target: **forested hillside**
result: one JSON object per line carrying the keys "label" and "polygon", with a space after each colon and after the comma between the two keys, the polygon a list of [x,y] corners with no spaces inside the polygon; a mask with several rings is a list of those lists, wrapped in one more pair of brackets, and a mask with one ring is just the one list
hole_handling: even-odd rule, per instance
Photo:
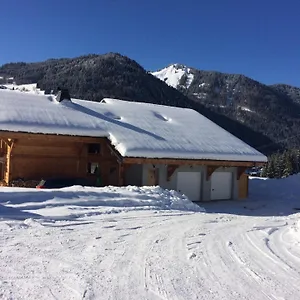
{"label": "forested hillside", "polygon": [[152,74],[176,88],[192,100],[219,114],[223,115],[267,136],[273,141],[279,142],[286,148],[300,148],[300,89],[286,85],[278,85],[268,86],[243,75],[222,73],[218,72],[197,70],[178,64],[174,64]]}
{"label": "forested hillside", "polygon": [[[236,101],[229,103],[224,109],[223,104],[228,100],[221,89],[223,80],[218,73],[213,73],[203,77],[200,73],[195,75],[194,81],[190,83],[190,93],[181,89],[176,90],[153,76],[133,60],[119,54],[109,53],[104,55],[90,55],[68,59],[51,59],[43,62],[33,63],[10,63],[0,67],[0,77],[6,78],[13,77],[17,84],[32,83],[37,83],[39,88],[48,92],[55,91],[59,87],[68,88],[72,97],[95,101],[99,101],[104,97],[114,97],[134,101],[149,102],[159,104],[191,108],[195,109],[246,142],[264,153],[268,154],[291,145],[300,147],[300,143],[292,137],[296,132],[300,132],[300,125],[297,119],[299,114],[298,105],[292,102],[278,110],[278,102],[273,93],[265,94],[265,90],[257,82],[257,88],[247,99],[250,109],[256,109],[256,114],[251,114],[232,103],[240,103]],[[207,80],[208,85],[214,86],[212,96],[205,101],[200,100],[195,96],[197,83]],[[243,88],[249,85],[248,78],[241,76],[234,79],[235,87]],[[242,95],[238,99],[242,100]]]}

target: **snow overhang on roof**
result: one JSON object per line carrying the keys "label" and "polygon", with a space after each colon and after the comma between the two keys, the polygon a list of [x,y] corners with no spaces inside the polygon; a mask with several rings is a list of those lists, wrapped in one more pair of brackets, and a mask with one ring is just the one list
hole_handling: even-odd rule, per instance
{"label": "snow overhang on roof", "polygon": [[5,90],[0,90],[0,130],[5,131],[37,133],[97,137],[107,137],[123,157],[164,158],[220,160],[258,162],[266,162],[268,158],[194,110],[174,107],[170,107],[146,103],[139,103],[107,98],[100,102],[94,102],[79,100],[57,102],[52,95],[37,95]]}

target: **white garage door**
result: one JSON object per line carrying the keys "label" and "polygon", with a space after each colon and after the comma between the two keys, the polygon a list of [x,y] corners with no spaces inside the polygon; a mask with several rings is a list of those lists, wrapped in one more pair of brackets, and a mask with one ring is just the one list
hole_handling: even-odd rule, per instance
{"label": "white garage door", "polygon": [[211,177],[211,200],[224,200],[231,199],[232,195],[232,179],[233,177],[231,172],[214,172]]}
{"label": "white garage door", "polygon": [[177,175],[177,191],[182,194],[186,195],[191,201],[199,201],[200,199],[201,183],[201,173],[199,172],[178,172]]}

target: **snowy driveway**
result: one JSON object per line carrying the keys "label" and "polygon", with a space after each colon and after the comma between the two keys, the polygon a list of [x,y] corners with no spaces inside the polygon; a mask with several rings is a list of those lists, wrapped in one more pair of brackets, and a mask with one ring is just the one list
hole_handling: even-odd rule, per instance
{"label": "snowy driveway", "polygon": [[[233,214],[225,213],[230,208],[224,203],[205,204],[208,213],[192,212],[192,206],[185,210],[175,211],[171,209],[113,211],[104,213],[91,213],[92,207],[85,206],[81,208],[88,211],[87,215],[67,220],[58,219],[66,213],[66,203],[63,207],[63,213],[58,213],[59,207],[51,205],[43,206],[34,202],[31,194],[29,204],[17,202],[14,206],[12,198],[4,207],[23,207],[24,213],[44,214],[44,218],[29,218],[25,214],[22,221],[11,217],[0,221],[0,299],[208,299],[300,299],[300,214],[293,210],[295,202],[284,205],[275,199],[272,205],[272,209],[277,206],[278,215],[268,215],[268,202],[259,202],[251,201],[230,203]],[[57,218],[46,219],[47,212],[52,215],[55,211]],[[0,200],[4,201],[0,190]],[[69,206],[69,211],[76,209]]]}

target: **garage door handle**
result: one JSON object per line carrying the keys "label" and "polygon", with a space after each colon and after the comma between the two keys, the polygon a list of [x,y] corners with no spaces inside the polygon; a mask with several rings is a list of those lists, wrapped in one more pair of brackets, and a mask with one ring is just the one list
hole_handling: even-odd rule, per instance
{"label": "garage door handle", "polygon": [[214,189],[211,190],[214,191]]}
{"label": "garage door handle", "polygon": [[181,190],[178,190],[178,192],[181,192]]}

